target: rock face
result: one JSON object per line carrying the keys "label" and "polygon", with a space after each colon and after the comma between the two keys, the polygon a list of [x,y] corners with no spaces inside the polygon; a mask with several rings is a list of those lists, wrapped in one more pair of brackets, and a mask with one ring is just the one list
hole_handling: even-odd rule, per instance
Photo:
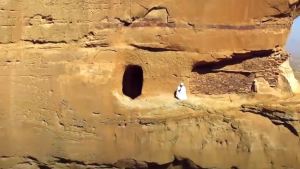
{"label": "rock face", "polygon": [[281,72],[280,67],[288,58],[288,54],[285,53],[278,49],[273,50],[261,51],[255,51],[239,54],[234,53],[230,60],[225,59],[216,63],[214,62],[206,64],[198,64],[194,65],[193,72],[192,79],[190,83],[192,86],[190,87],[191,93],[195,94],[199,93],[210,94],[243,93],[250,93],[256,91],[255,86],[255,78],[261,78],[267,82],[267,86],[272,87],[278,87],[279,83],[279,79]]}
{"label": "rock face", "polygon": [[[129,0],[0,0],[0,145],[0,168],[172,168],[212,168],[217,169],[292,168],[296,169],[300,166],[299,113],[300,98],[293,89],[296,82],[289,83],[290,71],[282,71],[281,65],[287,62],[288,56],[282,49],[285,43],[293,18],[299,14],[299,0],[293,0]],[[179,102],[173,96],[175,89],[182,80],[188,86],[189,100],[185,102]]]}
{"label": "rock face", "polygon": [[278,125],[282,125],[286,127],[297,136],[299,136],[300,131],[299,120],[300,122],[299,113],[299,106],[295,108],[296,107],[291,107],[293,108],[292,110],[289,106],[283,105],[276,105],[276,107],[273,106],[275,105],[242,105],[242,111],[246,112],[250,112],[264,116],[270,119],[273,123]]}

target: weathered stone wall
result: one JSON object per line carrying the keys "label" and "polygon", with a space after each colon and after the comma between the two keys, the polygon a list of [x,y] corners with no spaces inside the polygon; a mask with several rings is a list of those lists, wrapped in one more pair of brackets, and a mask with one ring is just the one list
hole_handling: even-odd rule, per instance
{"label": "weathered stone wall", "polygon": [[[0,162],[0,168],[121,168],[130,163],[131,168],[152,167],[186,166],[184,163],[201,168],[281,168],[285,166],[296,169],[299,165],[300,154],[299,137],[289,130],[289,126],[280,125],[289,123],[274,124],[269,120],[262,116],[240,112],[241,104],[264,100],[279,101],[272,97],[250,100],[238,98],[232,101],[236,96],[231,96],[229,101],[223,98],[200,98],[190,93],[188,102],[179,102],[173,98],[173,94],[179,82],[184,81],[188,87],[194,63],[212,63],[232,59],[233,54],[255,51],[267,51],[284,46],[291,24],[292,18],[299,8],[298,1],[282,0],[120,0],[0,0]],[[141,96],[133,100],[123,95],[122,88],[123,74],[127,65],[139,65],[143,71],[143,83]],[[296,114],[294,118],[287,118],[295,123],[299,122]]]}
{"label": "weathered stone wall", "polygon": [[278,83],[281,72],[279,67],[289,58],[288,54],[281,49],[277,48],[277,49],[266,51],[260,51],[258,52],[254,51],[247,53],[233,54],[232,59],[228,60],[224,60],[219,62],[204,64],[199,63],[194,65],[192,76],[190,82],[190,89],[192,94],[219,94],[238,93],[243,94],[256,92],[254,82],[255,78],[262,78],[267,81],[269,86],[274,88],[278,87]]}

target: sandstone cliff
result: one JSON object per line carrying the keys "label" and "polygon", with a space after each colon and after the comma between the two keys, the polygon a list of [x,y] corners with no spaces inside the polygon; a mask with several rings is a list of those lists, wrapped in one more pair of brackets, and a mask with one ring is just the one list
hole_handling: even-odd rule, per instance
{"label": "sandstone cliff", "polygon": [[[0,168],[192,168],[225,169],[299,168],[300,164],[300,101],[298,85],[288,65],[288,56],[282,49],[286,41],[293,18],[300,13],[300,0],[108,0],[0,0],[0,156]],[[188,88],[189,100],[185,102],[179,102],[172,95],[180,81],[184,81]]]}

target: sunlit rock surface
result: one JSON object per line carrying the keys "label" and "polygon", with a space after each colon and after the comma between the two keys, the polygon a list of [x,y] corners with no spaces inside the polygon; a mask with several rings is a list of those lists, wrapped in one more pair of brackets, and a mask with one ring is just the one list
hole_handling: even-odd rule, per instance
{"label": "sunlit rock surface", "polygon": [[[0,168],[170,168],[251,169],[292,168],[296,169],[300,167],[299,114],[300,99],[294,90],[295,86],[289,78],[293,73],[287,63],[289,56],[283,49],[294,17],[299,13],[299,0],[134,0],[0,0],[0,162]],[[174,98],[174,92],[181,81],[185,83],[188,93],[188,101],[180,102]]]}

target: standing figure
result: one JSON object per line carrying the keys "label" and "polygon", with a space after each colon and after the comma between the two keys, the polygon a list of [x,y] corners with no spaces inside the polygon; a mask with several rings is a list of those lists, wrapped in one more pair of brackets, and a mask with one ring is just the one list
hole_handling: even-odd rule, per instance
{"label": "standing figure", "polygon": [[179,100],[187,100],[186,86],[185,88],[184,83],[179,83],[181,84],[177,87],[176,94],[176,98]]}

